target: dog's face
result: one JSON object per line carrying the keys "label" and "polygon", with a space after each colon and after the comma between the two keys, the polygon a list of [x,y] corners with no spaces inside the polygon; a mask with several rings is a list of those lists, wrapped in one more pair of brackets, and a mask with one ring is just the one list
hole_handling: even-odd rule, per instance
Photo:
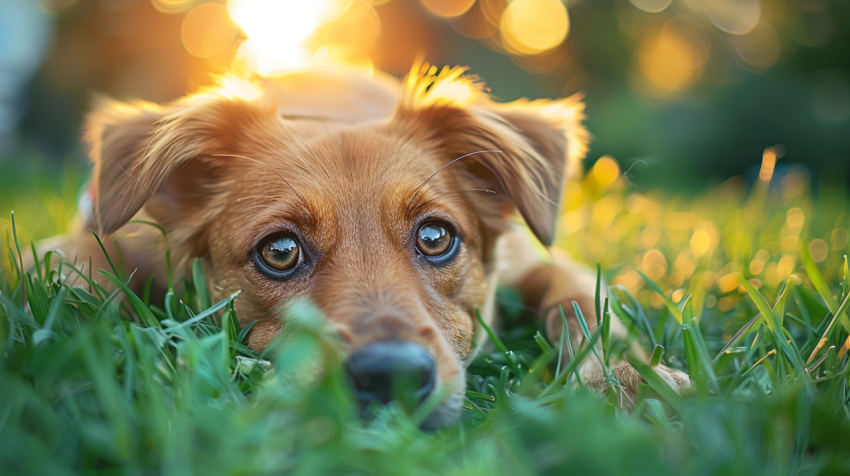
{"label": "dog's face", "polygon": [[[567,156],[584,148],[580,103],[573,101],[496,105],[453,70],[436,77],[425,73],[410,80],[395,111],[385,119],[348,122],[282,117],[271,95],[250,102],[216,95],[196,96],[168,108],[108,106],[93,116],[89,133],[96,170],[97,197],[96,224],[104,233],[115,231],[143,207],[167,229],[178,257],[205,257],[213,292],[219,299],[241,290],[235,306],[242,325],[255,321],[248,342],[253,349],[264,349],[286,324],[285,310],[294,297],[308,298],[321,309],[338,335],[359,395],[365,401],[391,399],[391,381],[403,371],[419,401],[437,388],[447,398],[430,420],[432,426],[455,420],[465,387],[463,363],[471,355],[477,323],[474,311],[485,303],[493,267],[495,242],[513,208],[517,207],[542,242],[551,241]],[[475,97],[471,104],[459,104],[434,95],[441,81],[465,85]]]}

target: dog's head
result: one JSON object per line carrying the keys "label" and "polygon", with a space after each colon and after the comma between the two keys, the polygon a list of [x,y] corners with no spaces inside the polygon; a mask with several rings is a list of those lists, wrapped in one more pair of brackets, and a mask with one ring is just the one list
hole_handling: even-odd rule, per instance
{"label": "dog's head", "polygon": [[[250,347],[263,349],[285,325],[286,302],[304,296],[318,305],[339,337],[361,399],[389,400],[393,381],[404,373],[418,399],[437,389],[450,396],[430,420],[433,425],[455,420],[464,390],[464,361],[471,356],[477,324],[474,310],[485,303],[494,263],[494,244],[516,209],[543,244],[551,243],[568,162],[582,158],[587,136],[581,125],[582,104],[576,99],[495,104],[475,81],[462,76],[462,69],[415,69],[396,94],[378,94],[354,80],[321,90],[322,79],[299,82],[318,95],[294,94],[285,83],[267,83],[246,99],[220,91],[194,95],[169,106],[105,103],[89,119],[88,137],[95,166],[96,207],[92,224],[103,233],[115,232],[143,208],[167,229],[176,256],[205,258],[213,292],[220,298],[241,289],[235,306],[242,325],[256,320],[250,335]],[[304,104],[287,110],[285,96]],[[309,111],[312,99],[326,106]]]}

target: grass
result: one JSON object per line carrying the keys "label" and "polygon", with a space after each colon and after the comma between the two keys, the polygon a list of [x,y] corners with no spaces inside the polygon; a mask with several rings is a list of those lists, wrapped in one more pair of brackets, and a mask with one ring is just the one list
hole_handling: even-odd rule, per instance
{"label": "grass", "polygon": [[[662,475],[849,474],[850,466],[848,321],[845,314],[850,298],[847,258],[847,199],[842,190],[820,187],[815,201],[802,170],[749,185],[735,178],[703,196],[688,200],[633,192],[621,176],[596,168],[567,194],[560,247],[599,264],[611,293],[595,305],[606,316],[599,331],[584,337],[603,346],[599,354],[546,340],[508,288],[498,293],[504,324],[488,331],[493,344],[470,366],[462,424],[430,433],[416,429],[424,412],[408,414],[393,405],[378,410],[370,423],[359,420],[338,363],[334,337],[325,331],[321,315],[306,302],[296,306],[286,333],[272,351],[258,355],[248,349],[231,305],[237,294],[219,303],[210,303],[200,261],[184,273],[162,303],[128,291],[126,283],[147,278],[100,270],[116,287],[104,289],[66,262],[55,272],[45,262],[58,263],[59,256],[44,256],[38,269],[22,274],[17,265],[26,232],[10,225],[4,253],[6,271],[0,282],[0,469],[1,474],[458,474],[635,474]],[[626,347],[606,334],[611,313],[618,316],[655,362],[689,371],[695,389],[682,397],[671,391],[646,363],[632,359],[646,380],[633,412],[616,407],[617,379],[609,378],[613,397],[604,400],[586,391],[576,377],[575,364],[586,359],[608,360],[621,355]],[[17,207],[28,200],[52,203],[39,197],[4,197]],[[558,355],[576,355],[571,364],[559,365]]]}

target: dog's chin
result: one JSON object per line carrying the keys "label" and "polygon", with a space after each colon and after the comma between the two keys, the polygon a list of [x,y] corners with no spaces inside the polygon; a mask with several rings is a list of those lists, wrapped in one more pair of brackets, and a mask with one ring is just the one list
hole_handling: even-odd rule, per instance
{"label": "dog's chin", "polygon": [[464,391],[460,390],[454,392],[436,409],[422,422],[420,428],[425,431],[432,431],[455,425],[459,422],[461,414],[464,395]]}

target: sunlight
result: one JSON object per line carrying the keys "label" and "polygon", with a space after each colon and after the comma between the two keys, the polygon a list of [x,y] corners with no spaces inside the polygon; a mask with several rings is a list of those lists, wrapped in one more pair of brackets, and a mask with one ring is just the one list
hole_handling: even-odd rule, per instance
{"label": "sunlight", "polygon": [[317,28],[341,15],[352,4],[351,0],[230,0],[228,7],[229,14],[235,23],[241,27],[248,39],[240,46],[238,57],[252,70],[264,76],[268,76],[303,67],[309,63],[307,41]]}
{"label": "sunlight", "polygon": [[240,98],[249,101],[257,99],[262,95],[262,90],[257,85],[246,79],[233,75],[229,75],[220,79],[218,93],[225,97],[232,99]]}

